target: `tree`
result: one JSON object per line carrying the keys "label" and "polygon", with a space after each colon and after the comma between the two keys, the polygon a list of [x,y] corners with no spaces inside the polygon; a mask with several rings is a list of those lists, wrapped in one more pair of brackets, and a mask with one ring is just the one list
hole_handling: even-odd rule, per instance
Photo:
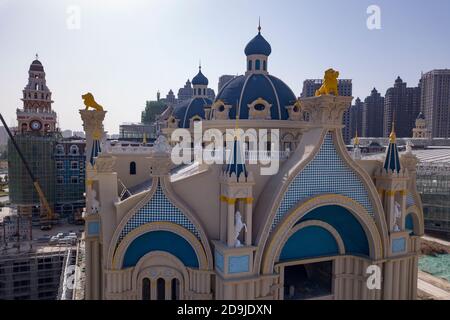
{"label": "tree", "polygon": [[166,106],[163,102],[159,101],[148,101],[147,100],[145,109],[142,113],[141,118],[141,122],[145,124],[149,124],[153,123],[156,119],[156,116],[161,114],[166,108]]}

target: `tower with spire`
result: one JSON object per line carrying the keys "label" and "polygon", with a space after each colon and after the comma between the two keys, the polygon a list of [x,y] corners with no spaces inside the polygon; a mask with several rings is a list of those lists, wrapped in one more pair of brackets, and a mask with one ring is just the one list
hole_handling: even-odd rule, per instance
{"label": "tower with spire", "polygon": [[28,132],[41,133],[54,132],[56,128],[57,117],[51,106],[53,102],[51,98],[52,94],[46,84],[46,76],[43,65],[38,59],[38,55],[36,53],[36,59],[31,64],[28,73],[29,75],[27,84],[23,91],[23,109],[17,109],[18,130],[23,133]]}
{"label": "tower with spire", "polygon": [[249,42],[245,48],[245,54],[247,57],[247,68],[246,75],[251,74],[268,74],[268,58],[271,53],[271,47],[267,40],[261,35],[261,25],[259,19],[258,30],[258,34]]}
{"label": "tower with spire", "polygon": [[193,98],[207,98],[208,85],[209,81],[208,80],[203,74],[201,70],[201,63],[199,63],[199,70],[197,75],[192,79],[193,91]]}
{"label": "tower with spire", "polygon": [[408,187],[409,177],[408,169],[402,167],[397,145],[396,140],[395,124],[393,121],[392,126],[392,130],[389,136],[389,145],[384,160],[383,165],[375,176],[376,185],[384,208],[388,230],[390,235],[391,243],[395,243],[395,239],[403,239],[407,233],[405,229],[406,203],[406,199]]}

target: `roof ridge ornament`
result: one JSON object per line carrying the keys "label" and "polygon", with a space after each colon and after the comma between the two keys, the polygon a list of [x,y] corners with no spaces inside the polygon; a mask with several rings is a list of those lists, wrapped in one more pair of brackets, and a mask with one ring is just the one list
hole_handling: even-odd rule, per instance
{"label": "roof ridge ornament", "polygon": [[261,31],[261,20],[259,15],[258,28],[258,32],[260,35]]}

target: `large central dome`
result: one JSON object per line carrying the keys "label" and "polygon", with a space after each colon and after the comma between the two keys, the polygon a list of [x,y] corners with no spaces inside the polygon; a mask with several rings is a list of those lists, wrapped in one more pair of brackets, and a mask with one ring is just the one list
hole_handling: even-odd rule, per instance
{"label": "large central dome", "polygon": [[271,46],[261,34],[259,26],[258,33],[247,45],[245,49],[245,53],[247,57],[247,71],[245,75],[236,77],[225,84],[216,97],[216,101],[221,100],[227,105],[231,105],[229,116],[230,119],[235,119],[237,114],[239,119],[249,119],[249,105],[253,103],[260,98],[264,100],[271,105],[270,112],[270,118],[274,120],[287,120],[289,117],[286,107],[295,103],[296,97],[292,90],[281,80],[274,76],[270,75],[267,70],[268,57],[271,52]]}
{"label": "large central dome", "polygon": [[249,119],[249,113],[248,105],[260,98],[265,100],[272,105],[271,110],[271,119],[276,120],[288,120],[288,113],[286,107],[293,104],[296,100],[296,96],[288,86],[281,80],[271,75],[259,74],[250,74],[243,76],[239,76],[227,82],[217,96],[216,101],[221,100],[226,104],[232,106],[229,115],[229,119],[235,119],[239,109],[239,119]]}

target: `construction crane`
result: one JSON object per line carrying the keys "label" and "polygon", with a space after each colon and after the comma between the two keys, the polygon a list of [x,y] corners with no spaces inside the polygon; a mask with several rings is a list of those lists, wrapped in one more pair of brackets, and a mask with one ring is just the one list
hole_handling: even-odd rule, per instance
{"label": "construction crane", "polygon": [[41,206],[45,209],[46,213],[42,214],[41,210],[40,222],[41,226],[41,230],[50,230],[52,227],[52,222],[57,218],[49,204],[41,187],[36,177],[33,173],[20,149],[15,140],[1,113],[0,114],[0,119],[7,132],[7,133],[11,140],[15,148],[25,167],[27,172],[29,175],[38,194],[41,204]]}

